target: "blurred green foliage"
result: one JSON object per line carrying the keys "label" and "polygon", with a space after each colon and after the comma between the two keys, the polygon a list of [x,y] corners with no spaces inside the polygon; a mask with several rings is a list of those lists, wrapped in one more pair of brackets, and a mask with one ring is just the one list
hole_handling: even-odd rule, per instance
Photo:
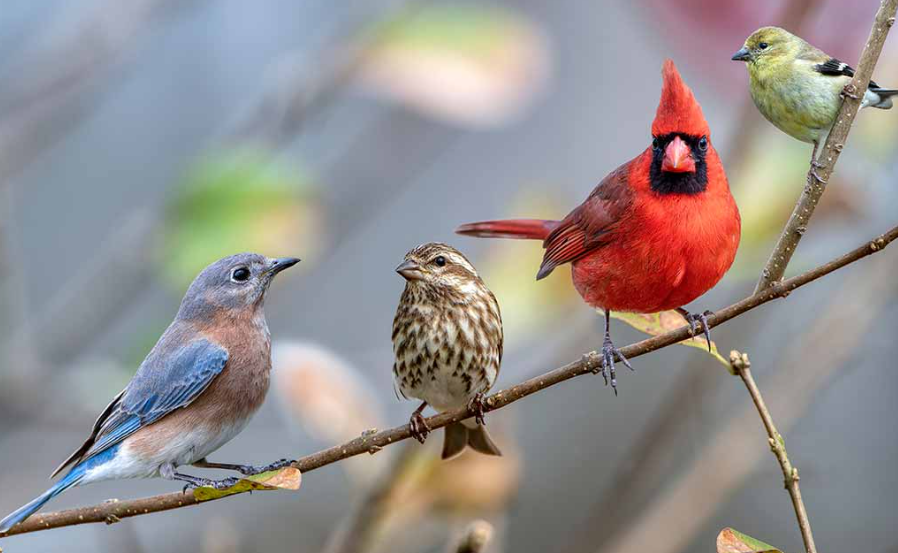
{"label": "blurred green foliage", "polygon": [[395,18],[382,22],[373,29],[380,43],[388,46],[415,49],[424,49],[429,48],[454,50],[468,55],[477,56],[488,54],[503,45],[509,31],[515,30],[519,24],[519,16],[498,6],[478,4],[435,4],[407,10]]}
{"label": "blurred green foliage", "polygon": [[305,266],[316,242],[311,239],[322,220],[322,210],[317,201],[317,190],[299,168],[273,161],[266,155],[254,152],[224,152],[203,159],[187,173],[183,183],[171,197],[165,211],[165,222],[161,244],[161,266],[167,280],[180,294],[204,267],[217,259],[240,252],[251,251],[274,257],[288,255],[303,257]]}

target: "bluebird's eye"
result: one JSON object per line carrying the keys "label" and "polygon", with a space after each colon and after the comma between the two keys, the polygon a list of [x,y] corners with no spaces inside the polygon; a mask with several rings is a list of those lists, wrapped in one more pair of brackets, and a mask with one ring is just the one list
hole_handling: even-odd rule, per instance
{"label": "bluebird's eye", "polygon": [[768,47],[768,43],[764,42],[760,42],[758,46],[762,50],[767,48]]}
{"label": "bluebird's eye", "polygon": [[446,265],[446,258],[443,256],[437,256],[433,261],[437,266],[442,267]]}
{"label": "bluebird's eye", "polygon": [[708,146],[708,142],[706,137],[703,136],[700,140],[699,139],[698,146],[699,150],[703,152],[707,150]]}
{"label": "bluebird's eye", "polygon": [[238,267],[233,270],[231,276],[232,281],[237,282],[244,282],[248,280],[250,276],[250,271],[245,267]]}
{"label": "bluebird's eye", "polygon": [[653,136],[652,147],[655,150],[660,150],[661,148],[658,138],[654,138]]}

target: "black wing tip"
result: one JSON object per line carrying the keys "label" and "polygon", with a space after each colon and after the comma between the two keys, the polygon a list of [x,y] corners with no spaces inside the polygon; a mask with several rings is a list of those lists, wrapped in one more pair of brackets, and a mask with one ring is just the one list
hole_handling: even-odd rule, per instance
{"label": "black wing tip", "polygon": [[835,58],[831,58],[824,62],[816,65],[815,64],[814,69],[821,74],[835,76],[854,76],[854,69],[847,64]]}
{"label": "black wing tip", "polygon": [[538,281],[543,279],[550,275],[554,269],[555,265],[551,263],[544,263],[540,268],[537,274],[536,279]]}

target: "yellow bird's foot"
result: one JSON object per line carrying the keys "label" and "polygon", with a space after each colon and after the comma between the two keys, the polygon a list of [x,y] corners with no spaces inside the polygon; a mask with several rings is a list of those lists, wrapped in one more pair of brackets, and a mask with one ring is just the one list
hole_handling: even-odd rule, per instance
{"label": "yellow bird's foot", "polygon": [[841,90],[840,95],[843,99],[847,97],[857,100],[860,97],[856,94],[858,89],[850,82]]}
{"label": "yellow bird's foot", "polygon": [[810,177],[814,179],[818,182],[825,185],[827,181],[818,175],[817,170],[818,169],[826,168],[824,167],[826,166],[820,163],[815,160],[811,160],[811,167],[809,173]]}

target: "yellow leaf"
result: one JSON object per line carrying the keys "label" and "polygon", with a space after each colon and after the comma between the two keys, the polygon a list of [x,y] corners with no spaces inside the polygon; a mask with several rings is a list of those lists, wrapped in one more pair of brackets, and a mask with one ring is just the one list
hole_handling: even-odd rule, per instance
{"label": "yellow leaf", "polygon": [[[626,323],[636,329],[652,336],[658,336],[687,325],[683,316],[672,310],[649,314],[617,312],[613,311],[611,316]],[[679,342],[679,344],[700,349],[708,353],[708,342],[702,334]],[[710,350],[710,354],[729,369],[730,365],[729,361],[719,354],[716,344],[712,341]]]}
{"label": "yellow leaf", "polygon": [[194,490],[194,497],[201,502],[246,492],[253,491],[287,490],[294,491],[299,489],[301,484],[301,473],[297,468],[287,467],[276,471],[266,472],[240,479],[234,486],[223,490],[218,490],[211,487],[201,487]]}
{"label": "yellow leaf", "polygon": [[717,537],[717,553],[783,553],[782,551],[772,546],[737,531],[731,528],[724,528]]}

